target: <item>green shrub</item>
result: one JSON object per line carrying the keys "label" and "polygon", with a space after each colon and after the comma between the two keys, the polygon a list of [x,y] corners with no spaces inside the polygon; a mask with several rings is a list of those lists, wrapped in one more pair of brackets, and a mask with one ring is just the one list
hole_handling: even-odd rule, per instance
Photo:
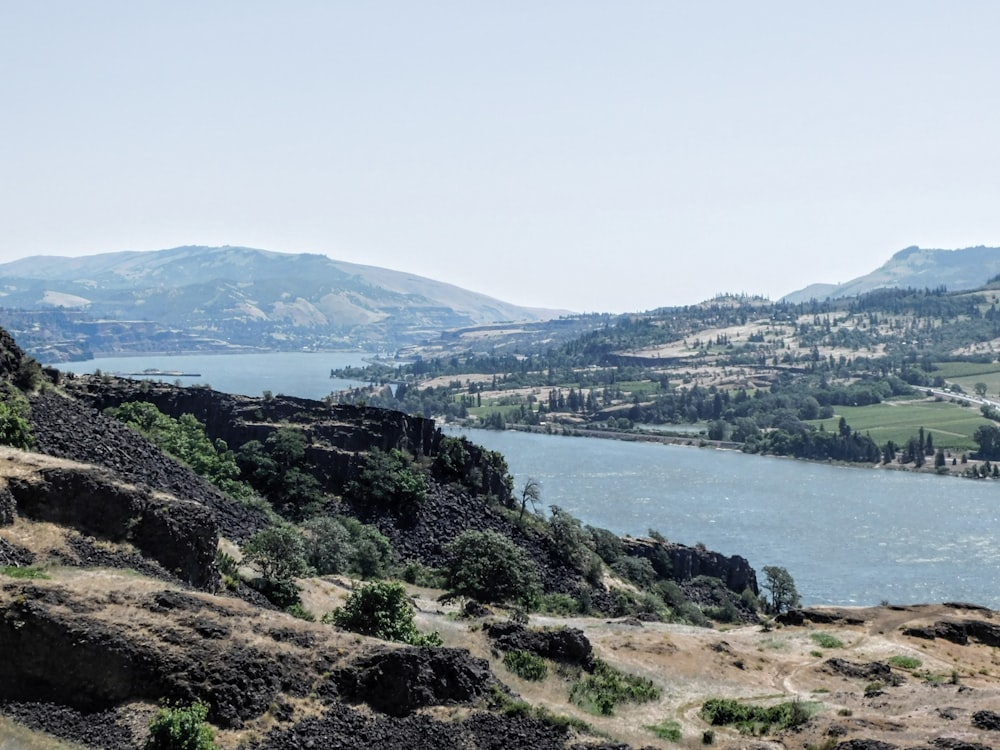
{"label": "green shrub", "polygon": [[667,719],[657,724],[644,727],[659,738],[676,743],[681,741],[682,737],[681,726],[677,720]]}
{"label": "green shrub", "polygon": [[792,728],[805,722],[815,710],[815,704],[808,704],[797,701],[782,703],[770,706],[758,706],[741,703],[733,699],[712,698],[704,703],[700,712],[701,718],[713,726],[735,725],[741,733],[752,734],[766,734],[773,728],[780,730]]}
{"label": "green shrub", "polygon": [[235,455],[222,440],[213,441],[207,436],[204,425],[191,414],[184,414],[175,419],[163,413],[152,403],[135,401],[124,403],[115,409],[109,410],[110,414],[142,434],[163,450],[188,465],[191,469],[227,494],[239,499],[248,499],[256,494],[252,488],[239,480],[240,472]]}
{"label": "green shrub", "polygon": [[258,568],[266,581],[288,581],[295,577],[303,575],[307,570],[305,555],[305,544],[302,536],[295,527],[283,524],[265,528],[247,541],[243,548],[244,560]]}
{"label": "green shrub", "polygon": [[24,450],[32,448],[35,442],[30,422],[23,415],[23,409],[17,404],[0,400],[0,444]]}
{"label": "green shrub", "polygon": [[209,708],[200,702],[186,707],[162,707],[149,724],[149,736],[144,746],[144,750],[215,750],[214,731],[205,722]]}
{"label": "green shrub", "polygon": [[301,602],[296,602],[286,608],[285,611],[294,617],[309,622],[315,622],[315,616],[303,606]]}
{"label": "green shrub", "polygon": [[580,614],[582,610],[581,602],[571,595],[563,593],[551,593],[542,595],[538,608],[541,613],[552,615],[563,616],[576,614]]}
{"label": "green shrub", "polygon": [[547,677],[548,669],[544,659],[531,652],[522,650],[515,650],[505,653],[503,660],[505,667],[514,674],[523,679],[531,681],[538,681],[543,680]]}
{"label": "green shrub", "polygon": [[387,453],[374,448],[368,455],[356,476],[345,488],[345,496],[351,501],[359,505],[380,507],[402,514],[407,514],[417,509],[425,501],[427,490],[426,480],[424,475],[403,452],[395,449]]}
{"label": "green shrub", "polygon": [[422,635],[414,625],[414,610],[401,583],[392,582],[377,582],[365,585],[351,593],[343,606],[335,609],[323,617],[323,622],[367,636],[414,645],[436,646],[442,644],[438,634]]}
{"label": "green shrub", "polygon": [[918,658],[912,656],[900,655],[895,655],[887,658],[887,663],[892,666],[903,669],[911,670],[919,668],[922,664],[922,661]]}
{"label": "green shrub", "polygon": [[844,647],[844,643],[834,636],[830,634],[822,632],[810,634],[810,638],[818,645],[823,648],[832,649]]}
{"label": "green shrub", "polygon": [[489,603],[515,602],[528,607],[536,606],[540,589],[539,579],[535,563],[524,551],[505,536],[493,531],[465,531],[446,547],[448,558],[446,573],[446,586],[452,596],[463,596]]}
{"label": "green shrub", "polygon": [[569,700],[587,711],[599,715],[613,716],[615,706],[625,702],[640,703],[657,700],[662,692],[649,680],[622,672],[612,667],[602,660],[597,660],[594,672],[583,676],[570,687]]}

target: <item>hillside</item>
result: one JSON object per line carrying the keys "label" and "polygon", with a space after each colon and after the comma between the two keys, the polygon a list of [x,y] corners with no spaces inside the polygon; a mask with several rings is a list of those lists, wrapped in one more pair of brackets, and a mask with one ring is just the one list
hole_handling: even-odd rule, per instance
{"label": "hillside", "polygon": [[983,286],[1000,272],[1000,248],[980,246],[954,250],[926,249],[913,246],[897,252],[884,264],[870,273],[843,283],[835,284],[816,283],[784,296],[781,301],[792,303],[808,302],[813,299],[820,300],[858,296],[878,289],[933,288],[943,286],[952,291],[968,290]]}
{"label": "hillside", "polygon": [[[30,449],[0,448],[0,735],[26,748],[141,748],[161,701],[204,704],[220,749],[521,747],[561,749],[694,746],[744,747],[753,735],[781,746],[840,748],[987,748],[1000,727],[996,614],[969,604],[798,610],[787,590],[768,607],[752,569],[740,558],[651,538],[634,540],[587,527],[556,509],[545,519],[511,486],[502,457],[440,433],[432,421],[377,409],[282,397],[254,398],[97,376],[73,378],[39,370],[0,329],[3,436]],[[382,546],[378,576],[399,576],[402,586],[416,644],[362,633],[320,615],[350,609],[353,597],[375,589],[356,566]],[[535,571],[538,590],[519,604],[484,594],[456,596],[454,586],[491,557],[491,537],[511,545],[497,572],[519,560]],[[272,565],[292,552],[258,554],[260,538],[280,529],[309,544],[310,564],[279,575]],[[457,569],[451,542],[470,532],[486,535]],[[331,555],[333,536],[316,546],[323,528],[337,529],[343,557]],[[361,558],[346,537],[356,533],[370,545]],[[752,710],[759,716],[740,726],[731,716]],[[121,423],[124,407],[142,431]],[[160,443],[187,457],[183,462],[162,451]]]}
{"label": "hillside", "polygon": [[[190,246],[158,251],[109,253],[77,258],[38,256],[0,265],[0,303],[5,308],[35,311],[15,332],[28,340],[34,353],[37,340],[54,350],[108,351],[101,346],[118,346],[110,351],[142,351],[143,342],[107,336],[105,329],[93,330],[97,323],[156,324],[140,338],[158,340],[161,346],[184,350],[246,346],[283,349],[354,347],[394,350],[449,329],[508,321],[535,321],[557,317],[561,312],[519,307],[445,283],[378,267],[340,262],[321,255],[277,253],[247,248]],[[63,328],[61,339],[52,329]],[[36,331],[41,319],[46,330]]]}

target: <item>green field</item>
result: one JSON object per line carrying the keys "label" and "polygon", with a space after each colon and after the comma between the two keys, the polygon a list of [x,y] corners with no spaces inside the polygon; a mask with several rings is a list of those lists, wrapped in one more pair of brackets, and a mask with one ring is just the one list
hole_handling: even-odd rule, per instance
{"label": "green field", "polygon": [[823,425],[828,432],[838,430],[839,419],[842,415],[854,431],[868,434],[880,446],[891,440],[898,445],[917,435],[920,427],[932,434],[934,446],[961,452],[973,451],[979,448],[971,436],[980,425],[992,423],[982,417],[977,407],[966,407],[943,401],[890,401],[875,405],[859,407],[838,406],[834,418],[813,421],[809,424]]}
{"label": "green field", "polygon": [[975,394],[975,383],[985,383],[987,387],[987,397],[994,400],[1000,398],[1000,367],[997,363],[985,364],[969,362],[945,362],[938,365],[932,375],[944,377],[947,382],[958,384],[966,393]]}

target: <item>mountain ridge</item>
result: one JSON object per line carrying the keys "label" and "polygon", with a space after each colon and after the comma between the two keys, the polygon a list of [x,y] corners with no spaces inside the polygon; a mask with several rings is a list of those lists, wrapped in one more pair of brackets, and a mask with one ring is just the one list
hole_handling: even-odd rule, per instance
{"label": "mountain ridge", "polygon": [[839,284],[814,283],[783,296],[780,301],[795,303],[855,296],[882,288],[933,288],[944,286],[951,291],[963,291],[983,286],[990,279],[1000,273],[1000,248],[980,245],[958,249],[929,249],[911,246],[894,253],[884,264],[867,274]]}
{"label": "mountain ridge", "polygon": [[147,320],[200,337],[213,337],[234,344],[273,348],[333,348],[368,343],[394,350],[445,329],[508,321],[539,321],[558,317],[567,311],[522,307],[450,284],[405,272],[335,260],[319,254],[289,254],[244,247],[183,246],[159,251],[128,251],[73,258],[34,256],[0,265],[0,302],[4,307],[23,309],[66,309],[108,320]]}

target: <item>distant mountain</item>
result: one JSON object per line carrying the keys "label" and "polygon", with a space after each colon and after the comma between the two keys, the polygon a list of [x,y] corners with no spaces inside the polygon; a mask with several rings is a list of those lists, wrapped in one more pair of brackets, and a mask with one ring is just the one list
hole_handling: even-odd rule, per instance
{"label": "distant mountain", "polygon": [[924,249],[914,246],[897,252],[889,261],[871,273],[841,284],[813,284],[783,297],[782,301],[794,303],[833,298],[854,296],[882,288],[936,288],[944,285],[949,291],[959,291],[981,287],[1000,272],[1000,248],[980,246],[956,250]]}
{"label": "distant mountain", "polygon": [[287,254],[247,248],[190,246],[151,252],[120,252],[75,258],[36,256],[0,265],[0,304],[3,308],[42,311],[62,310],[64,318],[76,316],[91,321],[144,321],[177,331],[189,340],[216,341],[233,345],[281,348],[360,346],[395,349],[439,334],[442,330],[507,321],[537,321],[558,317],[562,311],[520,307],[451,285],[403,272],[343,262],[314,254]]}

